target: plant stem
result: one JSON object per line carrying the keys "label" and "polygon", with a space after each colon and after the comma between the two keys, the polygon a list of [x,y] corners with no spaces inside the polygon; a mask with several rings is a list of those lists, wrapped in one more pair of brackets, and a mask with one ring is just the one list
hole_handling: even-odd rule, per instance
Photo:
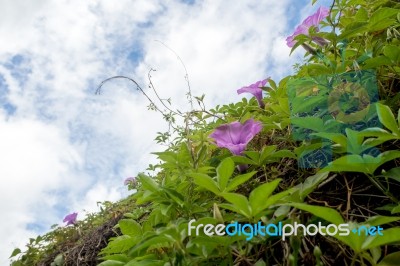
{"label": "plant stem", "polygon": [[399,203],[399,200],[395,197],[388,191],[384,189],[383,185],[377,180],[375,179],[373,175],[371,175],[367,174],[367,176],[372,183],[383,193],[394,202],[397,203]]}

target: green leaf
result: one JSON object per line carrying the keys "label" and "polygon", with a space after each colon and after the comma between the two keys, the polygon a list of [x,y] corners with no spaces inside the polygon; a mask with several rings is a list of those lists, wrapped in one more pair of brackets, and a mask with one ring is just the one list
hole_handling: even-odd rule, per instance
{"label": "green leaf", "polygon": [[125,262],[125,263],[129,261],[129,257],[125,254],[112,254],[114,255],[110,255],[102,257],[103,260],[110,260],[114,261]]}
{"label": "green leaf", "polygon": [[371,217],[363,223],[361,224],[367,224],[371,226],[375,226],[382,225],[393,222],[400,220],[400,217],[386,216],[375,216]]}
{"label": "green leaf", "polygon": [[394,207],[395,209],[396,205],[392,204],[387,204],[385,205],[384,205],[380,207],[374,208],[377,210],[381,210],[391,212]]}
{"label": "green leaf", "polygon": [[143,174],[139,174],[138,177],[138,178],[142,184],[144,188],[150,191],[155,192],[159,190],[159,187],[157,183],[151,178]]}
{"label": "green leaf", "polygon": [[383,171],[382,176],[389,178],[390,178],[397,181],[398,182],[400,182],[400,167],[395,167],[397,168],[393,168],[386,172],[384,172]]}
{"label": "green leaf", "polygon": [[381,56],[374,57],[366,60],[363,67],[365,69],[371,69],[376,68],[382,66],[388,66],[393,64],[388,57],[384,56],[381,55]]}
{"label": "green leaf", "polygon": [[161,160],[168,163],[172,164],[176,164],[176,154],[172,152],[165,151],[163,152],[154,152],[153,154],[157,155],[159,158]]}
{"label": "green leaf", "polygon": [[400,151],[394,150],[390,151],[386,151],[380,154],[376,157],[364,154],[363,156],[352,154],[354,155],[349,155],[343,156],[330,163],[322,171],[330,171],[341,172],[345,171],[350,172],[359,172],[369,174],[373,174],[377,168],[387,162],[400,157]]}
{"label": "green leaf", "polygon": [[133,238],[128,235],[123,235],[112,239],[108,246],[101,251],[102,254],[108,254],[121,253],[126,251],[132,248],[137,243],[138,239],[139,238]]}
{"label": "green leaf", "polygon": [[400,204],[397,206],[392,208],[391,213],[392,214],[400,213]]}
{"label": "green leaf", "polygon": [[324,126],[323,121],[321,118],[315,117],[294,117],[296,118],[291,118],[291,123],[293,124],[301,127],[306,128],[319,132],[323,132],[324,130]]}
{"label": "green leaf", "polygon": [[353,172],[370,173],[369,168],[368,170],[365,166],[365,162],[361,156],[353,154],[354,155],[349,155],[343,156],[337,159],[332,162],[327,166],[322,170],[324,171],[341,172]]}
{"label": "green leaf", "polygon": [[54,259],[52,263],[51,262],[51,266],[60,266],[64,265],[64,258],[63,254],[58,254]]}
{"label": "green leaf", "polygon": [[328,139],[338,144],[344,148],[347,149],[347,139],[345,135],[338,133],[334,133],[322,132],[320,133],[315,133],[311,134],[311,135],[320,137]]}
{"label": "green leaf", "polygon": [[108,260],[101,263],[97,265],[99,266],[121,266],[127,264],[124,262],[112,260]]}
{"label": "green leaf", "polygon": [[132,219],[123,219],[118,222],[120,230],[124,235],[128,235],[132,237],[138,237],[142,235],[142,229],[140,224],[134,220]]}
{"label": "green leaf", "polygon": [[398,251],[390,254],[384,257],[377,265],[378,266],[397,266],[399,265],[400,257],[400,251]]}
{"label": "green leaf", "polygon": [[225,192],[227,192],[231,191],[235,189],[240,185],[247,181],[248,180],[252,177],[257,173],[257,171],[253,171],[248,173],[240,175],[239,175],[232,179],[232,181],[230,182],[225,190]]}
{"label": "green leaf", "polygon": [[235,207],[239,212],[240,213],[249,218],[251,217],[251,212],[249,208],[249,203],[246,197],[240,194],[234,193],[223,193],[222,195],[224,199],[233,204]]}
{"label": "green leaf", "polygon": [[368,23],[366,22],[361,22],[358,21],[348,24],[341,34],[339,36],[339,40],[343,40],[356,35],[365,33]]}
{"label": "green leaf", "polygon": [[[258,163],[254,161],[247,157],[243,156],[234,156],[233,155],[232,160],[235,162],[239,164],[245,164],[254,165],[258,165]],[[246,152],[245,153],[246,155]]]}
{"label": "green leaf", "polygon": [[370,252],[372,256],[375,263],[381,258],[382,254],[381,248],[379,247],[375,247],[377,248],[370,249]]}
{"label": "green leaf", "polygon": [[398,9],[385,7],[381,7],[375,11],[372,15],[369,21],[368,25],[369,31],[378,31],[386,28],[394,23],[395,21],[394,19],[390,19],[398,14]]}
{"label": "green leaf", "polygon": [[12,253],[10,257],[8,258],[10,258],[14,257],[22,252],[21,249],[17,248],[15,248]]}
{"label": "green leaf", "polygon": [[279,184],[281,180],[280,178],[276,179],[271,182],[263,184],[254,189],[250,194],[249,199],[250,204],[252,211],[253,214],[255,214],[266,208],[266,202],[269,197]]}
{"label": "green leaf", "polygon": [[[273,195],[268,198],[264,204],[264,209],[265,209],[276,203],[283,198],[292,193],[295,191],[295,188],[292,188],[288,189]],[[260,214],[255,212],[253,216],[255,217]],[[263,212],[263,210],[260,211]]]}
{"label": "green leaf", "polygon": [[[312,64],[308,64],[308,66],[307,70],[309,75],[311,76],[315,76],[327,74],[331,74],[332,72],[332,68],[327,67],[325,64],[320,64],[310,63]],[[318,97],[319,99],[320,101],[322,97]],[[306,102],[307,101],[303,102],[306,103]]]}
{"label": "green leaf", "polygon": [[400,227],[395,227],[397,228],[390,228],[382,231],[383,235],[368,236],[365,242],[363,243],[362,248],[364,250],[370,249],[372,248],[381,246],[393,243],[400,242]]}
{"label": "green leaf", "polygon": [[245,151],[244,154],[248,157],[255,162],[257,162],[259,165],[260,153],[256,151]]}
{"label": "green leaf", "polygon": [[288,150],[280,150],[276,152],[271,155],[271,157],[276,158],[291,158],[296,159],[297,157],[294,153]]}
{"label": "green leaf", "polygon": [[243,215],[250,218],[250,214],[244,214],[243,211],[234,205],[232,204],[223,203],[219,204],[219,207],[223,208],[227,210],[229,210],[236,213]]}
{"label": "green leaf", "polygon": [[[333,237],[341,241],[353,249],[355,252],[359,253],[363,250],[362,249],[361,247],[366,238],[367,237],[363,234],[359,235],[348,234],[350,235],[344,235],[342,236],[338,234],[337,234],[333,236]],[[350,222],[348,222],[349,226],[349,230],[357,229],[360,226],[356,223]]]}
{"label": "green leaf", "polygon": [[162,266],[166,264],[165,261],[162,261],[154,259],[149,259],[137,261],[139,260],[135,259],[131,261],[128,263],[124,265],[127,266]]}
{"label": "green leaf", "polygon": [[344,223],[344,221],[341,215],[334,209],[326,207],[320,206],[309,205],[304,203],[288,203],[283,205],[288,205],[294,207],[298,209],[303,210],[323,219],[333,224],[338,225]]}
{"label": "green leaf", "polygon": [[398,138],[384,129],[375,127],[372,128],[368,128],[360,132],[362,135],[370,137],[375,137],[382,143],[391,140],[397,139]]}
{"label": "green leaf", "polygon": [[347,150],[349,153],[356,154],[361,154],[362,150],[362,149],[361,145],[364,138],[364,137],[360,132],[349,129],[351,128],[346,128],[345,132],[346,132],[347,137],[348,141],[347,146]]}
{"label": "green leaf", "polygon": [[368,12],[364,7],[360,7],[357,12],[355,16],[356,21],[368,21]]}
{"label": "green leaf", "polygon": [[397,123],[393,114],[391,110],[388,106],[381,104],[378,103],[377,105],[376,103],[379,119],[383,125],[391,131],[391,132],[400,137],[400,132]]}
{"label": "green leaf", "polygon": [[270,146],[264,146],[261,152],[260,158],[259,159],[259,163],[262,164],[267,158],[273,154],[274,154],[274,153],[276,149],[276,145],[272,145]]}
{"label": "green leaf", "polygon": [[142,250],[152,247],[153,245],[159,247],[165,247],[169,245],[169,243],[176,241],[173,238],[166,234],[161,234],[159,235],[151,235],[147,237],[142,241],[141,242],[136,244],[132,250],[131,249],[128,255],[130,256],[136,252]]}
{"label": "green leaf", "polygon": [[396,63],[400,61],[400,48],[398,46],[394,45],[386,45],[384,49],[384,55],[388,57],[392,62]]}
{"label": "green leaf", "polygon": [[278,87],[277,86],[274,80],[270,79],[268,81],[269,85],[273,88],[271,89],[277,90]]}
{"label": "green leaf", "polygon": [[[382,159],[379,162],[379,166],[385,163],[394,159],[396,159],[400,157],[400,151],[398,150],[388,150],[390,151],[386,151],[380,154],[378,157],[378,158]],[[375,158],[370,156],[365,156],[368,158],[368,157]]]}
{"label": "green leaf", "polygon": [[148,254],[144,255],[140,255],[131,260],[130,259],[128,263],[124,264],[126,266],[163,266],[165,263],[165,261],[161,260],[159,260],[157,256],[154,254]]}
{"label": "green leaf", "polygon": [[219,165],[216,170],[217,174],[217,177],[219,184],[220,191],[226,190],[225,189],[228,183],[229,178],[231,177],[234,171],[235,166],[233,161],[232,159],[228,157],[229,158],[225,158]]}
{"label": "green leaf", "polygon": [[219,195],[221,191],[220,191],[218,186],[216,182],[209,176],[205,174],[199,173],[191,173],[190,176],[193,177],[194,181],[197,185],[202,187],[212,192],[217,195]]}
{"label": "green leaf", "polygon": [[326,98],[321,96],[308,96],[306,97],[302,97],[296,98],[292,100],[292,113],[293,113],[311,112],[316,106],[321,106],[321,103],[324,103],[326,100]]}
{"label": "green leaf", "polygon": [[168,195],[171,199],[175,201],[178,205],[183,206],[185,200],[183,195],[178,192],[177,191],[173,189],[167,188],[164,187],[163,189]]}
{"label": "green leaf", "polygon": [[314,191],[317,186],[328,177],[329,173],[330,172],[320,172],[316,174],[307,178],[300,186],[300,196],[301,200],[304,200],[307,195]]}

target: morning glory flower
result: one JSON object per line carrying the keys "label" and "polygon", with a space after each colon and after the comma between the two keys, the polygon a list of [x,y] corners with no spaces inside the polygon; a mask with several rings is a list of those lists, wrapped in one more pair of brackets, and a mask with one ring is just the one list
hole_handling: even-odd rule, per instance
{"label": "morning glory flower", "polygon": [[258,103],[261,108],[264,108],[265,105],[263,101],[262,100],[262,91],[261,87],[264,87],[265,85],[269,80],[269,78],[267,79],[258,81],[255,83],[248,86],[243,87],[237,90],[238,95],[239,94],[248,92],[249,93],[253,94],[253,96],[257,99]]}
{"label": "morning glory flower", "polygon": [[329,9],[325,7],[320,7],[317,11],[317,12],[312,15],[308,17],[296,28],[294,33],[286,39],[287,44],[290,48],[294,46],[296,42],[294,39],[297,36],[301,34],[308,35],[309,31],[309,28],[313,26],[318,28],[319,23],[329,15]]}
{"label": "morning glory flower", "polygon": [[129,177],[124,180],[124,185],[126,186],[130,184],[133,184],[133,186],[136,182],[136,178],[134,177]]}
{"label": "morning glory flower", "polygon": [[239,122],[233,122],[228,124],[224,124],[216,128],[212,134],[209,136],[214,139],[218,147],[226,148],[230,150],[234,155],[241,155],[246,148],[247,144],[252,140],[254,136],[260,132],[262,128],[262,124],[252,119],[248,119],[243,125]]}
{"label": "morning glory flower", "polygon": [[74,213],[69,214],[64,218],[63,222],[67,222],[67,224],[65,225],[75,224],[76,222],[77,217],[78,213],[74,212]]}

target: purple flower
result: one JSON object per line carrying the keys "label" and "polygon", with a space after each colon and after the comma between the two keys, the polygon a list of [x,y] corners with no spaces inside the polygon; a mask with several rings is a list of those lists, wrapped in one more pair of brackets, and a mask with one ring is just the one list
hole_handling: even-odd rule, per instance
{"label": "purple flower", "polygon": [[227,124],[222,125],[216,128],[210,136],[212,138],[215,140],[217,146],[229,149],[233,154],[237,155],[241,155],[245,149],[247,145],[253,138],[257,134],[261,131],[262,127],[262,123],[252,120],[254,119],[248,119],[243,125],[239,122],[234,122]]}
{"label": "purple flower", "polygon": [[258,81],[255,83],[245,87],[243,87],[237,90],[238,95],[239,94],[247,92],[253,94],[253,95],[257,100],[261,108],[264,108],[264,103],[262,100],[262,91],[261,87],[264,87],[267,82],[268,82],[270,78],[266,78],[268,79]]}
{"label": "purple flower", "polygon": [[126,186],[130,184],[135,184],[136,182],[136,178],[134,177],[129,177],[124,180],[124,185]]}
{"label": "purple flower", "polygon": [[294,33],[286,39],[287,44],[290,48],[294,46],[296,42],[294,39],[297,36],[301,34],[308,35],[310,27],[314,26],[318,28],[319,23],[329,15],[329,9],[325,7],[320,7],[317,11],[317,12],[312,15],[308,17],[296,28]]}
{"label": "purple flower", "polygon": [[77,217],[78,213],[74,212],[74,213],[69,214],[64,218],[63,222],[67,222],[67,224],[65,225],[75,224],[76,222]]}

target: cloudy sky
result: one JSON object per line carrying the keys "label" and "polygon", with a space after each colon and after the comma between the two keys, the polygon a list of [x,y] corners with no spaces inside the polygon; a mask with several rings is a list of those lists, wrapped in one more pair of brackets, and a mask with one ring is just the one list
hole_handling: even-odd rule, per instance
{"label": "cloudy sky", "polygon": [[153,67],[152,80],[162,98],[172,98],[172,104],[183,111],[187,110],[185,71],[175,54],[160,42],[165,44],[178,54],[186,66],[193,95],[206,95],[205,101],[208,107],[240,100],[235,91],[240,87],[270,76],[277,81],[291,72],[293,63],[301,61],[302,50],[289,57],[290,50],[285,43],[286,36],[291,34],[295,26],[321,5],[328,5],[330,1],[319,1],[314,7],[309,0],[282,0],[278,1],[258,0],[229,1],[217,0],[121,0],[117,1],[95,0],[79,1],[57,0],[0,0],[0,213],[1,265],[6,265],[12,249],[23,246],[29,238],[48,231],[52,224],[62,224],[63,216],[76,210],[83,219],[84,210],[95,211],[97,201],[117,200],[128,194],[122,180],[143,170],[156,159],[149,152],[160,150],[153,142],[157,131],[165,131],[167,127],[158,114],[147,110],[148,102],[128,81],[115,81],[106,84],[100,97],[94,94],[97,85],[103,80],[114,75],[125,75],[133,78],[148,92],[147,74]]}

